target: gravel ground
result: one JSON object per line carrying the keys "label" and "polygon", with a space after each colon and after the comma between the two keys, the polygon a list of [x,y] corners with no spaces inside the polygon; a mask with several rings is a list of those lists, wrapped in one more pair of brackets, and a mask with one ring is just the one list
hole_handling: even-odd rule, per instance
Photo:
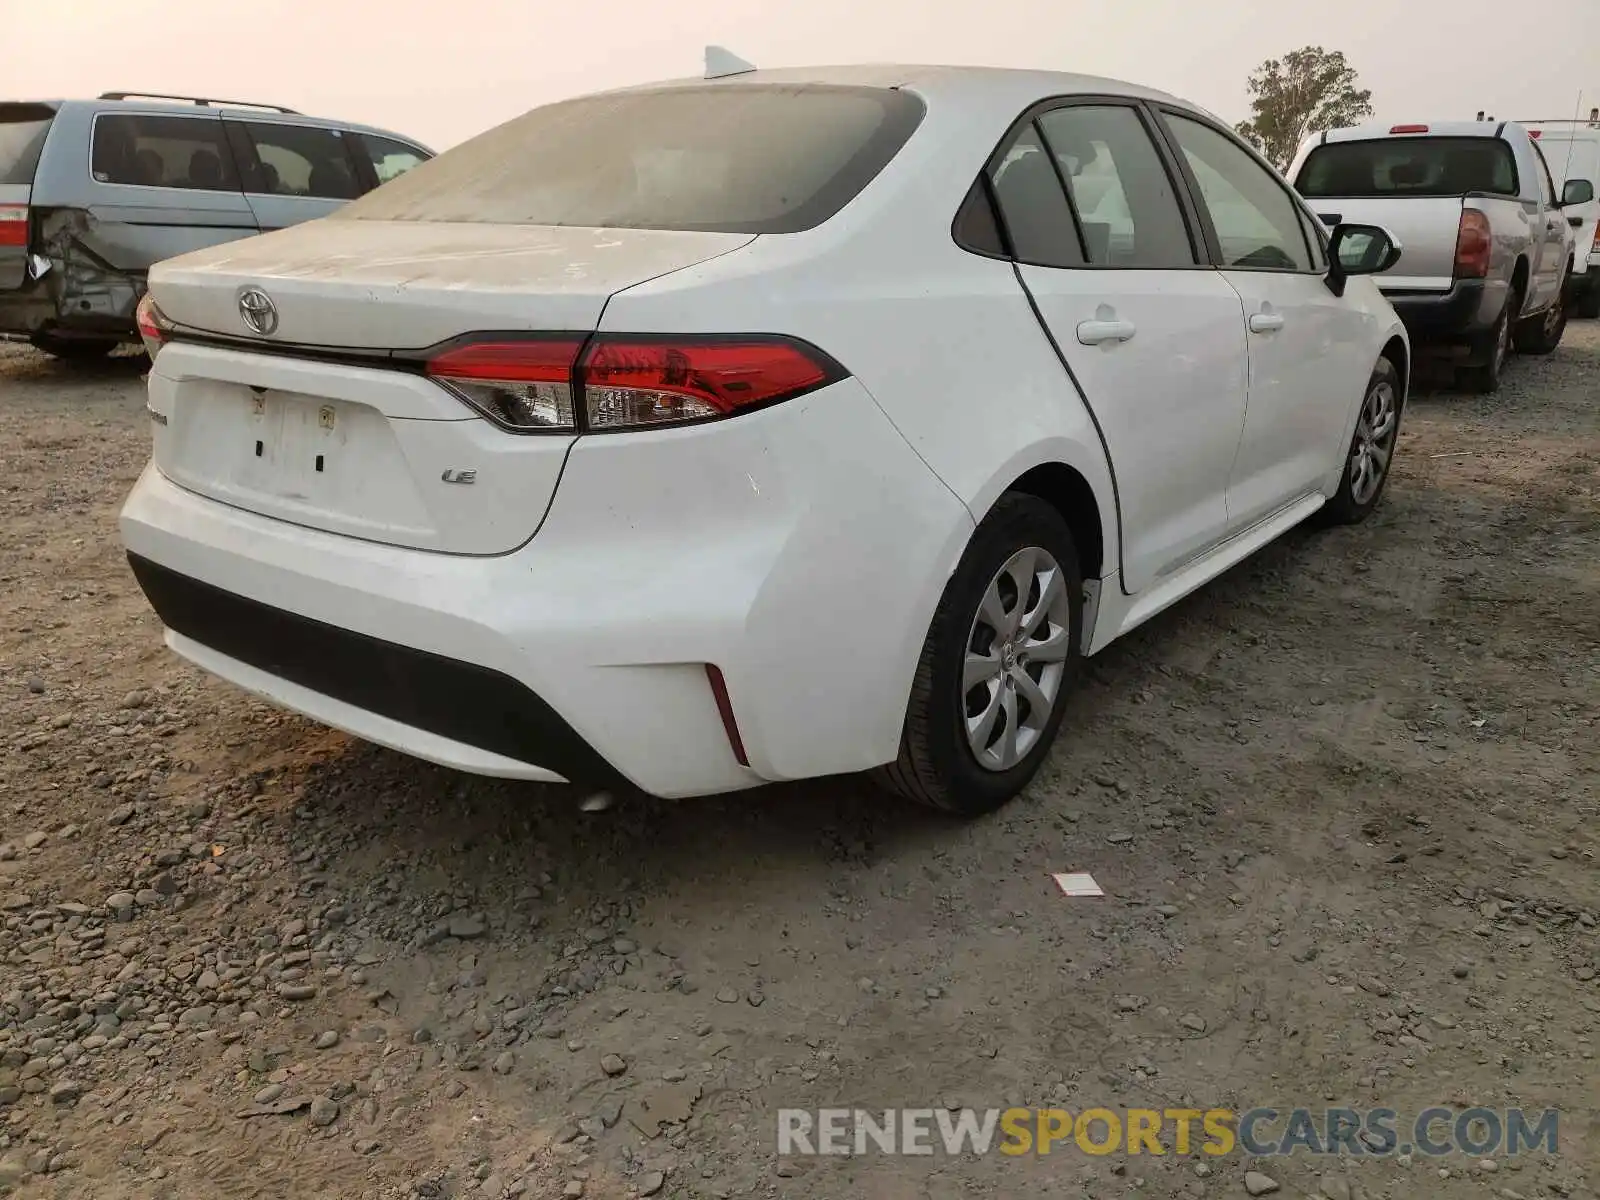
{"label": "gravel ground", "polygon": [[[1594,1064],[1600,969],[1596,712],[1600,712],[1599,327],[1582,323],[1553,358],[1517,361],[1494,399],[1427,390],[1414,399],[1385,507],[1359,529],[1294,533],[1093,661],[1054,756],[1022,801],[967,827],[899,806],[852,779],[679,804],[632,800],[584,814],[567,791],[461,777],[361,744],[245,698],[167,655],[120,552],[114,517],[148,450],[138,361],[75,369],[0,346],[0,1154],[0,1193],[67,1198],[482,1197],[1234,1197],[1273,1182],[1285,1197],[1593,1197],[1600,1179],[1600,1077]],[[1328,1100],[1416,1112],[1432,1104],[1562,1109],[1560,1153],[1481,1161],[1144,1156],[775,1158],[776,1109],[790,1106],[1319,1106]],[[1092,870],[1107,896],[1064,899],[1048,875]]]}

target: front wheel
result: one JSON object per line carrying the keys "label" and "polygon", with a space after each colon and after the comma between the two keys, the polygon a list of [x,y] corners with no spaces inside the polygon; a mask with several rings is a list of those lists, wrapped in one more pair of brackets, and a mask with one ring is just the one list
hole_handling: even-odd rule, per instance
{"label": "front wheel", "polygon": [[1077,552],[1066,522],[1055,508],[1034,496],[1013,493],[1005,495],[978,526],[961,561],[947,585],[925,641],[914,680],[897,761],[874,772],[877,782],[905,797],[948,812],[971,816],[994,810],[1021,791],[1044,760],[1062,722],[1065,698],[1081,657],[1083,599]]}
{"label": "front wheel", "polygon": [[1387,358],[1380,358],[1371,375],[1348,451],[1338,491],[1322,510],[1324,522],[1332,524],[1355,524],[1365,520],[1377,506],[1387,481],[1397,443],[1402,403],[1402,386],[1398,370]]}

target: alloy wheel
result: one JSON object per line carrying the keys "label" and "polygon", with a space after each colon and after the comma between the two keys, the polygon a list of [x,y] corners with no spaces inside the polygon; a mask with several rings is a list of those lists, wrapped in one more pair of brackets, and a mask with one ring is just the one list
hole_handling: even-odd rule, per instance
{"label": "alloy wheel", "polygon": [[1390,381],[1379,379],[1372,384],[1361,410],[1351,451],[1350,474],[1351,499],[1358,505],[1366,505],[1378,491],[1391,460],[1398,423],[1398,414],[1395,390]]}
{"label": "alloy wheel", "polygon": [[984,592],[969,633],[962,675],[963,715],[969,746],[979,766],[996,773],[1017,766],[1039,742],[1061,693],[1066,661],[1071,650],[1071,611],[1065,576],[1056,559],[1045,549],[1031,545],[1016,552],[996,572]]}

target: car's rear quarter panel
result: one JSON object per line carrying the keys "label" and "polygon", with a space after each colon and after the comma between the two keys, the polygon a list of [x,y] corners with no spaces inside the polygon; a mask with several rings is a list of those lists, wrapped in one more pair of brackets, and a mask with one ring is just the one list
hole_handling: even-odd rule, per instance
{"label": "car's rear quarter panel", "polygon": [[[785,631],[803,629],[822,637],[833,623],[862,620],[862,595],[873,594],[873,635],[854,650],[874,667],[854,672],[860,701],[830,720],[816,722],[803,740],[784,728],[782,705],[751,715],[784,754],[773,766],[786,775],[812,756],[838,756],[829,743],[842,738],[861,747],[861,765],[892,758],[918,656],[937,603],[978,521],[1017,478],[1043,463],[1064,463],[1082,475],[1099,498],[1104,563],[1116,564],[1118,543],[1112,478],[1091,419],[1044,333],[1010,264],[965,252],[953,242],[951,225],[966,190],[1012,119],[1028,105],[1021,97],[1014,106],[942,113],[933,103],[923,125],[888,169],[833,220],[807,233],[761,237],[743,250],[620,292],[608,304],[600,329],[621,332],[777,332],[806,339],[839,360],[863,386],[861,429],[885,418],[951,497],[951,504],[884,505],[876,512],[853,514],[847,507],[796,530],[792,553],[770,562],[771,574],[751,610],[752,669],[771,670],[778,662],[754,663],[775,655],[798,691],[823,695],[835,668],[825,660],[784,647]],[[832,520],[849,523],[854,540],[870,525],[887,540],[847,569],[829,542]],[[576,449],[551,514],[553,522],[581,480],[584,454],[606,454],[599,439],[582,439]],[[866,458],[858,469],[892,475],[887,464]],[[840,443],[832,454],[858,457],[858,447]],[[840,573],[819,578],[816,569],[831,561]],[[852,439],[850,429],[834,426],[835,437]]]}

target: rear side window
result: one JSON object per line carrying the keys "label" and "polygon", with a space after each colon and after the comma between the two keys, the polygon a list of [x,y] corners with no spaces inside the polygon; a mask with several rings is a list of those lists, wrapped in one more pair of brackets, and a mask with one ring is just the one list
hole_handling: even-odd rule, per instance
{"label": "rear side window", "polygon": [[93,178],[102,183],[208,191],[239,191],[240,183],[231,152],[224,141],[222,121],[213,118],[102,113],[95,119],[91,155]]}
{"label": "rear side window", "polygon": [[398,220],[697,230],[761,234],[799,232],[825,222],[862,190],[896,154],[922,119],[922,101],[907,92],[880,88],[724,84],[615,93],[586,97],[533,110],[420,165],[336,214],[335,219]]}
{"label": "rear side window", "polygon": [[1194,265],[1197,260],[1172,182],[1138,114],[1132,107],[1084,105],[1050,111],[1039,118],[1039,125],[1068,182],[1078,215],[1089,262],[1094,265],[1130,268],[1171,268]]}
{"label": "rear side window", "polygon": [[0,104],[0,185],[28,185],[32,183],[43,144],[54,116],[53,109],[42,105]]}
{"label": "rear side window", "polygon": [[1306,198],[1454,197],[1470,192],[1518,195],[1518,178],[1511,147],[1498,138],[1482,137],[1409,137],[1328,143],[1314,148],[1301,168],[1295,187]]}
{"label": "rear side window", "polygon": [[429,156],[417,148],[388,138],[366,133],[359,133],[352,136],[359,153],[364,153],[372,165],[378,184],[382,185],[428,160]]}
{"label": "rear side window", "polygon": [[1040,266],[1071,267],[1084,265],[1083,251],[1067,196],[1057,169],[1042,144],[1035,125],[1030,122],[1008,150],[993,174],[993,189],[1016,259]]}
{"label": "rear side window", "polygon": [[239,122],[253,147],[257,161],[245,168],[252,177],[246,189],[252,193],[298,197],[346,200],[354,199],[360,191],[344,135],[332,129],[266,122]]}

